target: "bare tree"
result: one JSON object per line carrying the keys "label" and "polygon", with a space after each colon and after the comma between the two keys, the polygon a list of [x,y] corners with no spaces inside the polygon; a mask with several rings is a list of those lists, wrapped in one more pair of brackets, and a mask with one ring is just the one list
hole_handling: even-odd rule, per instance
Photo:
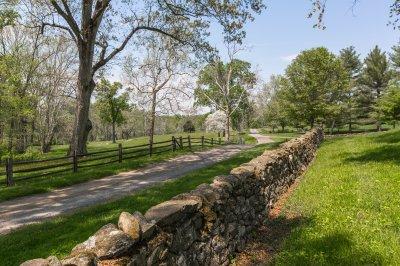
{"label": "bare tree", "polygon": [[187,49],[177,49],[168,38],[151,35],[147,41],[141,58],[135,60],[131,55],[126,61],[124,69],[126,80],[140,106],[147,106],[148,110],[150,123],[148,127],[149,143],[152,144],[155,132],[155,123],[157,112],[174,111],[180,108],[180,100],[182,95],[190,99],[190,94],[184,86],[185,79],[190,77],[189,73],[191,66],[191,61],[187,54]]}
{"label": "bare tree", "polygon": [[89,118],[90,101],[95,85],[94,77],[98,70],[124,50],[132,38],[142,31],[149,31],[161,34],[177,40],[182,43],[189,44],[195,49],[208,47],[205,39],[208,34],[208,28],[211,21],[218,21],[230,35],[240,40],[245,35],[242,29],[245,22],[253,19],[252,13],[259,13],[264,7],[261,0],[247,0],[223,2],[207,0],[199,1],[169,0],[116,1],[106,0],[25,0],[22,8],[26,19],[32,20],[41,25],[43,30],[49,27],[67,32],[75,43],[78,51],[79,63],[77,82],[77,95],[75,126],[71,143],[70,151],[75,150],[79,153],[86,153],[86,143],[92,124]]}
{"label": "bare tree", "polygon": [[74,89],[76,82],[75,78],[77,68],[76,51],[68,39],[62,36],[49,38],[42,49],[46,49],[47,56],[47,60],[43,63],[39,69],[38,84],[37,116],[36,120],[42,151],[44,153],[49,152],[54,139],[55,134],[59,131],[70,115],[68,111],[73,103]]}

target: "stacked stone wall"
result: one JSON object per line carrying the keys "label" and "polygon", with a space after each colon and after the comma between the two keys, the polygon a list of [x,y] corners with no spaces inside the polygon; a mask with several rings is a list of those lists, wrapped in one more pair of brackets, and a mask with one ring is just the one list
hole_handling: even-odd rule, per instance
{"label": "stacked stone wall", "polygon": [[86,241],[76,246],[68,257],[61,260],[55,257],[27,261],[22,265],[168,265],[228,265],[235,253],[243,249],[253,230],[265,220],[272,206],[278,198],[304,171],[315,156],[317,148],[323,140],[323,133],[321,129],[314,129],[300,137],[289,141],[281,145],[278,149],[265,151],[262,155],[232,170],[230,175],[217,176],[211,184],[202,184],[191,192],[178,195],[170,200],[150,208],[144,215],[138,212],[131,214],[125,212],[120,215],[118,225],[111,224],[105,225]]}

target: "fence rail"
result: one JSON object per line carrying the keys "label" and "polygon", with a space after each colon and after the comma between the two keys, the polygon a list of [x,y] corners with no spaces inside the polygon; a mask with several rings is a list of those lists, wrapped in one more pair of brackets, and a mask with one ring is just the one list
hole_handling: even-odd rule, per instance
{"label": "fence rail", "polygon": [[208,147],[216,145],[221,145],[226,144],[220,138],[216,139],[212,138],[198,137],[183,137],[181,136],[177,138],[173,136],[170,140],[125,147],[119,144],[117,149],[111,149],[98,151],[85,154],[78,154],[74,151],[72,156],[35,160],[13,161],[12,157],[5,160],[5,172],[0,171],[0,176],[5,176],[6,186],[13,186],[18,181],[47,176],[53,174],[66,172],[70,171],[74,173],[83,168],[88,168],[111,163],[122,163],[123,160],[134,159],[146,156],[150,156],[167,152],[181,150],[185,148],[191,149],[194,147]]}

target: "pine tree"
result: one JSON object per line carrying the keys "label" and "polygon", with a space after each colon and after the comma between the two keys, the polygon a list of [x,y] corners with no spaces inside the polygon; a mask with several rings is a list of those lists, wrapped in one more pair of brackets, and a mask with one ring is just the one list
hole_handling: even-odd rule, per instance
{"label": "pine tree", "polygon": [[[369,116],[373,113],[374,107],[377,101],[385,90],[386,89],[391,78],[391,73],[389,67],[389,63],[385,53],[377,46],[367,55],[364,61],[364,67],[361,75],[359,81],[360,86],[358,92],[358,101],[363,112]],[[380,122],[376,121],[378,131],[380,128]]]}
{"label": "pine tree", "polygon": [[397,45],[392,47],[392,53],[390,53],[390,61],[392,69],[399,75],[400,73],[400,44]]}
{"label": "pine tree", "polygon": [[360,80],[360,84],[364,85],[370,88],[372,94],[374,99],[380,98],[381,93],[385,90],[391,77],[389,67],[389,63],[385,52],[382,52],[378,46],[374,46],[376,47],[369,53],[364,62],[364,68]]}
{"label": "pine tree", "polygon": [[347,91],[346,99],[344,104],[343,115],[344,122],[348,124],[349,131],[351,132],[353,125],[358,117],[361,111],[357,107],[357,103],[355,95],[357,95],[357,89],[356,82],[362,68],[362,63],[360,59],[360,55],[356,51],[354,46],[350,46],[341,50],[339,55],[339,59],[341,60],[343,66],[348,73],[349,79],[349,88]]}

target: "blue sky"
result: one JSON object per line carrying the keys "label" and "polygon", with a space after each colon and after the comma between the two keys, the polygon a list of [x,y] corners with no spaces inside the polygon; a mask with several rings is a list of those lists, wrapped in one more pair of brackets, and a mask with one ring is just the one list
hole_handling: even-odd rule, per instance
{"label": "blue sky", "polygon": [[[251,23],[246,26],[247,36],[245,43],[251,50],[242,52],[239,57],[250,62],[260,70],[260,76],[266,81],[273,74],[281,74],[290,62],[300,51],[314,47],[323,46],[335,53],[339,52],[343,47],[354,45],[363,58],[376,45],[387,51],[395,44],[399,42],[400,32],[387,25],[389,18],[389,8],[393,0],[362,0],[352,9],[353,0],[328,0],[325,20],[326,30],[313,29],[315,19],[306,18],[311,6],[311,0],[269,0],[267,9]],[[224,50],[219,33],[214,30],[210,41],[220,49]]]}

